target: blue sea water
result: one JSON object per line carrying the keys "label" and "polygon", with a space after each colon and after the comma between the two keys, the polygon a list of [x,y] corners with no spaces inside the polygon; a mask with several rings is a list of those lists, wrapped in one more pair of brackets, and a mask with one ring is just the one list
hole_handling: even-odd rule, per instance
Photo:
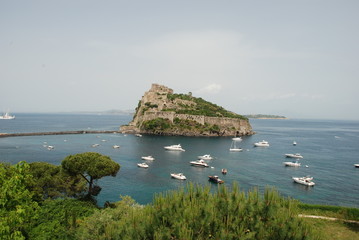
{"label": "blue sea water", "polygon": [[[200,137],[156,136],[146,135],[142,137],[120,134],[90,134],[14,137],[0,138],[0,161],[14,164],[24,160],[28,162],[44,161],[57,165],[68,155],[84,152],[93,151],[109,156],[122,166],[116,177],[105,177],[97,182],[103,188],[97,199],[100,206],[106,201],[119,201],[121,196],[128,195],[141,204],[151,203],[155,194],[183,187],[190,181],[203,185],[209,184],[215,192],[218,186],[208,182],[208,175],[219,175],[229,187],[236,180],[242,190],[247,191],[256,187],[262,191],[266,186],[273,186],[283,195],[298,199],[306,203],[335,205],[359,207],[359,169],[352,165],[359,162],[359,121],[329,120],[312,120],[290,119],[283,120],[259,119],[251,119],[250,122],[256,135],[243,137],[243,141],[239,144],[244,152],[230,152],[231,138],[227,137],[210,138]],[[120,125],[126,124],[133,118],[128,115],[66,114],[24,114],[18,113],[15,120],[0,120],[0,133],[38,132],[74,130],[109,130],[117,131]],[[301,160],[302,166],[297,168],[284,166],[282,162],[291,160],[284,157],[285,153],[300,153],[305,157]],[[205,154],[210,154],[216,158],[209,161],[210,168],[193,167],[188,163]],[[308,187],[294,183],[291,178],[295,176],[305,176],[310,175],[314,177],[315,187]],[[155,157],[155,161],[147,161],[149,169],[137,168],[137,163],[144,162],[140,157],[148,155]],[[180,143],[186,152],[175,152],[167,151],[162,147]],[[170,172],[182,172],[188,177],[186,181],[171,179]],[[253,143],[263,140],[270,142],[270,147],[253,147]],[[221,175],[221,168],[228,168],[228,175]],[[50,151],[42,145],[53,145],[55,149]],[[120,149],[114,149],[112,145],[120,145]],[[91,144],[100,144],[95,149]],[[298,143],[293,147],[293,141]]]}

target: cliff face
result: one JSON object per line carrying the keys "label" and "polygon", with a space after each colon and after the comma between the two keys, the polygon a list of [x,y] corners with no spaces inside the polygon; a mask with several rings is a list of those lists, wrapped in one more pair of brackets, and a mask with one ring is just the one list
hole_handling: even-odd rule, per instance
{"label": "cliff face", "polygon": [[242,116],[225,110],[218,106],[197,98],[191,96],[191,94],[174,94],[172,89],[162,85],[152,84],[151,89],[144,94],[137,107],[133,120],[128,125],[120,126],[120,131],[130,133],[141,133],[165,135],[200,136],[231,136],[252,135],[253,131],[248,119]]}

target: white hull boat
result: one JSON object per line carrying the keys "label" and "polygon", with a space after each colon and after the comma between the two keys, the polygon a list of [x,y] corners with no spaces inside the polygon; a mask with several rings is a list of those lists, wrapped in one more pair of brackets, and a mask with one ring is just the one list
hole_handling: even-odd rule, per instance
{"label": "white hull boat", "polygon": [[231,139],[234,141],[242,141],[242,138],[240,137],[235,137]]}
{"label": "white hull boat", "polygon": [[170,177],[181,180],[186,180],[186,177],[181,173],[171,173],[170,175],[172,176]]}
{"label": "white hull boat", "polygon": [[113,148],[116,149],[120,148],[120,146],[118,145],[114,145]]}
{"label": "white hull boat", "polygon": [[359,164],[355,164],[353,165],[357,168],[359,168]]}
{"label": "white hull boat", "polygon": [[242,148],[238,147],[236,144],[236,142],[239,142],[234,140],[232,142],[229,150],[232,152],[238,152],[242,151]]}
{"label": "white hull boat", "polygon": [[303,157],[301,154],[297,153],[295,154],[285,154],[286,157],[291,158],[295,158],[300,159],[298,158],[302,159]]}
{"label": "white hull boat", "polygon": [[293,177],[291,178],[295,181],[294,182],[308,186],[313,186],[316,184],[312,181],[313,179],[313,177]]}
{"label": "white hull boat", "polygon": [[15,118],[14,114],[13,116],[9,115],[9,113],[8,112],[4,113],[1,117],[0,115],[0,119],[6,120],[10,120],[15,119]]}
{"label": "white hull boat", "polygon": [[138,163],[137,166],[143,168],[148,168],[149,167],[148,164],[144,163]]}
{"label": "white hull boat", "polygon": [[194,166],[207,167],[209,167],[209,165],[202,160],[197,160],[199,161],[191,161],[190,164]]}
{"label": "white hull boat", "polygon": [[174,151],[186,151],[180,146],[182,145],[178,144],[176,145],[172,145],[163,147],[167,150]]}
{"label": "white hull boat", "polygon": [[207,160],[211,160],[214,158],[208,154],[206,154],[202,156],[198,156],[198,159]]}
{"label": "white hull boat", "polygon": [[297,161],[293,162],[284,162],[282,163],[286,166],[295,167],[300,167],[301,165],[302,164]]}
{"label": "white hull boat", "polygon": [[255,143],[254,144],[255,147],[269,147],[269,143],[267,141],[263,140],[262,141]]}
{"label": "white hull boat", "polygon": [[144,156],[142,157],[141,158],[141,159],[151,161],[155,160],[154,157],[150,156]]}

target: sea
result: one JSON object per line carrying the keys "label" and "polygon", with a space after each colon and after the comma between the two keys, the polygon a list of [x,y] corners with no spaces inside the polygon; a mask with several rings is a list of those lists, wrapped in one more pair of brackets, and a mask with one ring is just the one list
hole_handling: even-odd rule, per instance
{"label": "sea", "polygon": [[[20,161],[33,162],[47,162],[58,166],[66,156],[86,152],[96,152],[108,156],[121,166],[116,177],[109,176],[96,181],[103,189],[97,197],[98,205],[102,206],[106,201],[115,202],[128,195],[141,204],[151,203],[157,194],[186,187],[189,182],[210,187],[212,191],[217,191],[218,185],[208,181],[208,176],[218,175],[230,189],[235,181],[244,192],[257,188],[261,192],[268,187],[274,187],[283,196],[297,199],[305,203],[359,207],[359,168],[355,168],[353,164],[359,164],[359,121],[340,120],[278,119],[250,119],[250,123],[256,134],[251,136],[244,136],[238,146],[242,148],[243,152],[229,152],[232,141],[232,137],[192,137],[144,135],[140,137],[130,134],[115,133],[121,125],[129,123],[132,119],[132,115],[100,114],[58,114],[18,113],[15,120],[0,120],[0,133],[16,133],[84,130],[109,130],[115,132],[106,134],[80,134],[12,137],[0,138],[0,162],[15,164]],[[282,162],[294,160],[284,157],[288,153],[299,153],[303,156],[300,167],[286,167]],[[190,161],[196,161],[199,155],[210,154],[215,159],[207,161],[210,167],[204,168],[191,166]],[[315,187],[309,187],[293,182],[292,177],[309,176],[314,177]],[[182,152],[166,151],[164,146],[179,144],[186,150]],[[182,173],[188,178],[184,181],[171,178],[170,173]],[[269,141],[270,147],[254,147],[254,143],[264,140]],[[143,161],[141,156],[154,156],[155,161]],[[137,163],[146,162],[150,168],[138,168]],[[229,172],[223,176],[221,172],[221,168],[226,168]],[[53,150],[48,150],[47,145],[55,146]],[[298,145],[292,145],[294,140]],[[119,144],[117,149],[112,147]],[[97,148],[92,146],[98,144]]]}

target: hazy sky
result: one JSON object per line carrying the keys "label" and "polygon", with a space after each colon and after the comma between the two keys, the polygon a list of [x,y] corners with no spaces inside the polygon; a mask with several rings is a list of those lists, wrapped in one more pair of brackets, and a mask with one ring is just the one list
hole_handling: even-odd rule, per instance
{"label": "hazy sky", "polygon": [[0,0],[0,111],[25,112],[99,111],[114,109],[134,110],[143,94],[154,83],[166,85],[178,93],[192,92],[194,96],[203,98],[234,112],[241,114],[259,113],[284,115],[293,118],[320,118],[359,119],[358,103],[359,81],[359,0],[353,0],[270,0],[238,0],[234,1],[204,0],[183,0],[179,1],[161,0],[126,1],[122,0],[104,1],[79,0],[43,1],[21,0]]}

